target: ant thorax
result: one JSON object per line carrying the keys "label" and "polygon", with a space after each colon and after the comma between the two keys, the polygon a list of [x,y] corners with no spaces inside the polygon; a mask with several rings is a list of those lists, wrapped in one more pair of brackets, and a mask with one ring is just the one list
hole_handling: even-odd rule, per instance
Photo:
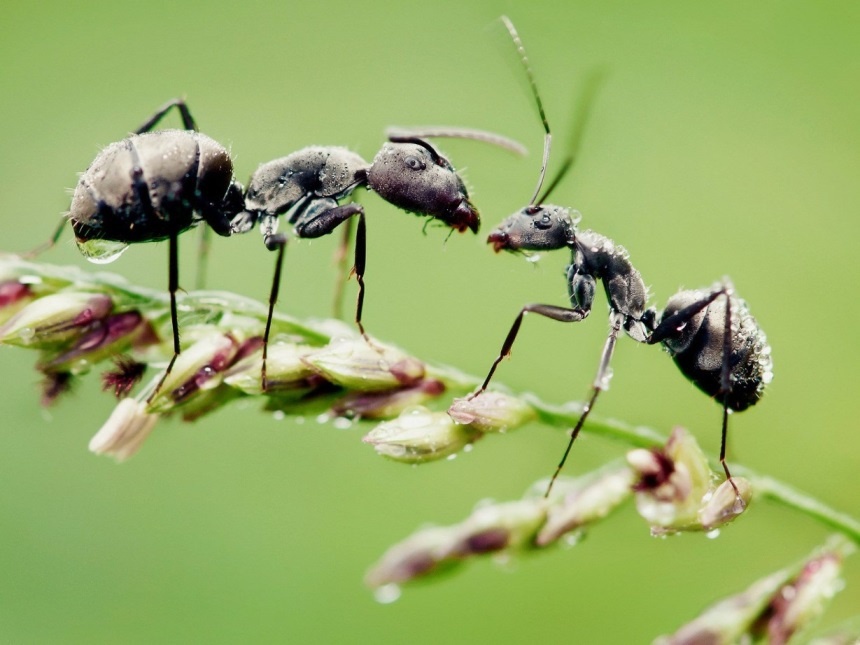
{"label": "ant thorax", "polygon": [[273,215],[283,214],[299,201],[309,196],[332,198],[338,200],[348,195],[363,179],[368,163],[358,155],[345,148],[333,147],[311,146],[286,156],[260,165],[250,179],[246,196],[245,210]]}
{"label": "ant thorax", "polygon": [[648,290],[640,273],[631,263],[626,249],[607,237],[590,230],[577,234],[572,251],[572,260],[567,270],[569,293],[572,305],[590,308],[597,280],[602,282],[611,311],[624,316],[623,327],[628,335],[639,342],[644,342],[648,332],[642,320],[647,306]]}

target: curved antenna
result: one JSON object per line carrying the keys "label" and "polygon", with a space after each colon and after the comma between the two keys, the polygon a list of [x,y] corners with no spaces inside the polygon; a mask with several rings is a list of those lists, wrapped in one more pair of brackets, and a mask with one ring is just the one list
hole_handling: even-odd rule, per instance
{"label": "curved antenna", "polygon": [[503,15],[501,19],[509,33],[518,53],[532,91],[545,132],[543,157],[538,180],[530,205],[535,205],[543,183],[550,153],[552,136],[541,98],[536,83],[524,46],[515,27],[510,19]]}
{"label": "curved antenna", "polygon": [[405,128],[394,126],[386,130],[386,136],[393,143],[415,143],[417,139],[430,138],[455,138],[473,140],[490,144],[505,149],[518,155],[523,156],[527,154],[527,149],[517,141],[496,133],[476,129],[444,126],[429,126],[410,128]]}
{"label": "curved antenna", "polygon": [[590,72],[584,83],[584,89],[580,96],[573,114],[573,126],[567,148],[569,152],[565,158],[559,170],[553,178],[545,191],[536,203],[543,204],[572,166],[578,153],[586,126],[594,104],[596,95],[607,75],[607,69],[602,67]]}

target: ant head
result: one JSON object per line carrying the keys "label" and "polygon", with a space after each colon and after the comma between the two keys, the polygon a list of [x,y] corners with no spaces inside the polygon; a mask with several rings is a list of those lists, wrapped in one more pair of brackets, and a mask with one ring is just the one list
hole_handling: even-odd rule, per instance
{"label": "ant head", "polygon": [[367,173],[369,187],[387,201],[407,211],[436,218],[459,232],[463,232],[467,229],[477,233],[480,223],[479,213],[470,202],[464,183],[448,161],[443,157],[428,143],[416,138],[406,142],[387,142],[374,159]]}
{"label": "ant head", "polygon": [[518,54],[530,88],[544,131],[543,156],[536,187],[530,204],[503,221],[488,237],[488,243],[493,245],[494,250],[527,251],[553,250],[572,246],[576,240],[576,226],[580,217],[577,211],[558,206],[543,203],[558,185],[573,165],[582,131],[599,77],[595,77],[583,98],[578,114],[578,124],[570,143],[570,151],[546,189],[541,193],[551,150],[552,135],[540,95],[522,42],[516,29],[508,17],[502,15],[502,21],[506,28]]}
{"label": "ant head", "polygon": [[570,210],[564,207],[552,205],[530,205],[507,218],[489,235],[487,242],[492,245],[496,253],[502,250],[513,251],[535,251],[554,250],[570,246],[575,242],[577,217],[571,218]]}

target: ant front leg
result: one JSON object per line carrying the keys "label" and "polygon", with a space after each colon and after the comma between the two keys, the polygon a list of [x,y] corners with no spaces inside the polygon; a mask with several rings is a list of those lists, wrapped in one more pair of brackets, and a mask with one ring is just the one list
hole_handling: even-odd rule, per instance
{"label": "ant front leg", "polygon": [[361,205],[353,202],[337,206],[335,199],[327,198],[318,200],[309,205],[301,214],[294,225],[298,235],[303,238],[315,238],[330,233],[338,226],[358,214],[358,224],[356,232],[354,256],[354,264],[351,273],[355,275],[359,286],[356,309],[355,321],[363,338],[371,342],[361,322],[365,292],[364,278],[366,265],[366,227],[364,210]]}
{"label": "ant front leg", "polygon": [[32,259],[56,245],[60,238],[68,220],[68,218],[64,215],[52,236],[46,241],[29,251],[23,253],[21,256],[26,259]]}
{"label": "ant front leg", "polygon": [[548,498],[554,484],[566,461],[574,443],[590,412],[593,408],[599,393],[607,388],[610,375],[609,364],[626,315],[613,311],[610,318],[610,331],[603,349],[596,377],[592,385],[592,394],[588,402],[584,405],[579,419],[570,434],[569,442],[557,467],[551,478],[544,496]]}
{"label": "ant front leg", "polygon": [[187,130],[197,131],[198,129],[194,120],[184,100],[177,98],[169,101],[163,105],[145,122],[135,131],[135,134],[141,134],[151,131],[172,108],[178,109],[181,116],[184,128]]}
{"label": "ant front leg", "polygon": [[262,391],[266,392],[268,388],[267,373],[267,363],[268,347],[274,308],[278,298],[284,257],[287,243],[287,236],[282,233],[277,233],[273,230],[264,234],[264,243],[269,250],[278,252],[272,286],[270,292],[268,311],[263,340],[261,379]]}
{"label": "ant front leg", "polygon": [[342,309],[344,290],[346,281],[350,272],[347,269],[347,260],[349,253],[349,248],[352,236],[352,219],[348,219],[342,227],[341,240],[334,254],[333,263],[336,267],[337,275],[333,300],[333,317],[337,319],[342,319]]}
{"label": "ant front leg", "polygon": [[512,347],[521,326],[525,314],[532,312],[557,321],[569,323],[581,321],[587,317],[591,310],[584,308],[569,308],[543,304],[530,304],[522,308],[515,320],[505,340],[498,356],[494,361],[482,385],[468,397],[469,401],[483,393],[487,388],[498,366],[502,360],[510,355]]}

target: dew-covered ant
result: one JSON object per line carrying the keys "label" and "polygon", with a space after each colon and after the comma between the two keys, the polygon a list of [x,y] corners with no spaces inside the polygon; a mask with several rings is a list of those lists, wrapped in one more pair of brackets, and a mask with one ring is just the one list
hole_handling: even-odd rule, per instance
{"label": "dew-covered ant", "polygon": [[578,231],[579,213],[569,208],[544,203],[572,164],[572,153],[565,161],[545,192],[540,194],[551,145],[550,130],[524,48],[513,23],[503,18],[527,74],[545,131],[544,155],[537,188],[530,204],[502,222],[487,238],[495,251],[525,252],[570,249],[572,260],[566,271],[570,307],[531,303],[521,308],[483,384],[469,397],[473,398],[484,392],[501,360],[509,355],[525,315],[531,312],[561,322],[575,323],[584,320],[591,311],[598,283],[602,284],[610,309],[610,330],[604,345],[591,393],[571,434],[567,447],[546,491],[548,495],[569,454],[573,444],[602,390],[606,389],[611,375],[609,365],[618,337],[622,330],[635,341],[651,345],[661,344],[673,359],[682,374],[721,405],[723,410],[720,460],[728,480],[735,486],[725,460],[728,418],[730,411],[741,411],[755,404],[772,378],[771,350],[764,333],[751,315],[745,302],[736,296],[728,279],[708,289],[681,291],[672,296],[661,313],[647,306],[648,292],[640,273],[633,266],[626,251],[609,238],[593,231]]}

